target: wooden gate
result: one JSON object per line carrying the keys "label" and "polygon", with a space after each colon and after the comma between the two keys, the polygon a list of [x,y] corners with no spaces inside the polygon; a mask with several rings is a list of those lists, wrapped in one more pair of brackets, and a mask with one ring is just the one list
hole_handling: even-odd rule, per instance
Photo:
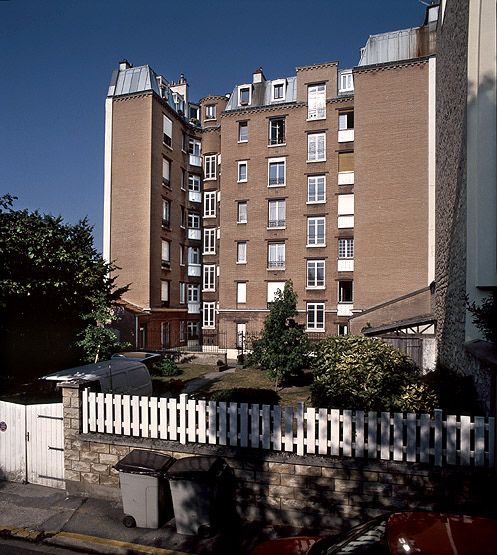
{"label": "wooden gate", "polygon": [[58,488],[64,488],[64,447],[63,424],[63,408],[62,403],[34,405],[21,405],[0,401],[0,479],[19,482],[28,482]]}

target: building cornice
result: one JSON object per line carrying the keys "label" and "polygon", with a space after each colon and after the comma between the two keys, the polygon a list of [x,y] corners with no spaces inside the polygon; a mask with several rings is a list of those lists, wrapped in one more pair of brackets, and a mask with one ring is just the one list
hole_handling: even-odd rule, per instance
{"label": "building cornice", "polygon": [[336,66],[338,65],[338,61],[332,61],[328,62],[323,63],[304,66],[296,67],[296,72],[306,71],[310,70],[319,69]]}
{"label": "building cornice", "polygon": [[425,65],[433,56],[420,57],[420,58],[404,60],[382,63],[365,66],[358,66],[353,68],[353,74],[381,71],[384,70],[396,69],[408,66]]}

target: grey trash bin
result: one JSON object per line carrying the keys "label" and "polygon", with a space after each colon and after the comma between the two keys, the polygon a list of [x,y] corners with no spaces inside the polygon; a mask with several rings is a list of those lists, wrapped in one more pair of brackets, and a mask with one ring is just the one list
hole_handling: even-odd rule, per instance
{"label": "grey trash bin", "polygon": [[213,456],[201,456],[197,457],[188,457],[177,460],[167,471],[171,492],[177,532],[181,534],[192,535],[209,535],[212,528],[216,527],[219,518],[222,512],[219,502],[221,498],[224,478],[228,476],[229,468],[223,459]]}
{"label": "grey trash bin", "polygon": [[119,473],[124,514],[123,523],[126,527],[158,528],[164,522],[172,517],[172,509],[171,496],[168,482],[165,476],[166,471],[174,462],[175,458],[157,452],[135,449],[118,462],[114,467]]}

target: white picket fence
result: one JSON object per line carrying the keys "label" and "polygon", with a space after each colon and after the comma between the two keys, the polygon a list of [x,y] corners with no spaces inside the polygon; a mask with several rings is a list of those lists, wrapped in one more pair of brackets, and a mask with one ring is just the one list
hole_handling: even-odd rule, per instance
{"label": "white picket fence", "polygon": [[192,443],[254,448],[290,452],[300,455],[310,454],[427,463],[439,466],[446,464],[466,466],[494,466],[494,417],[444,416],[441,410],[435,410],[433,415],[307,408],[300,402],[296,408],[265,405],[188,399],[188,395],[181,395],[179,399],[95,393],[85,389],[82,395],[82,431],[177,441],[183,444]]}

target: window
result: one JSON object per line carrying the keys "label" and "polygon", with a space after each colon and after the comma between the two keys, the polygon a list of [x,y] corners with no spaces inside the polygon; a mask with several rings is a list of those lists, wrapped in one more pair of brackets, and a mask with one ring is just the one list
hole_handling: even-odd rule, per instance
{"label": "window", "polygon": [[307,246],[325,246],[325,217],[309,217],[307,224]]}
{"label": "window", "polygon": [[163,115],[163,141],[167,146],[172,147],[172,122],[167,116]]}
{"label": "window", "polygon": [[215,328],[215,302],[203,302],[203,328]]}
{"label": "window", "polygon": [[354,91],[354,86],[353,79],[352,70],[348,70],[340,73],[339,78],[339,92],[350,92]]}
{"label": "window", "polygon": [[350,281],[339,281],[338,284],[339,291],[338,300],[341,303],[353,303],[353,282],[349,280]]}
{"label": "window", "polygon": [[182,137],[181,148],[183,152],[186,152],[186,148],[187,142],[186,138],[188,137],[186,135],[183,131],[182,133]]}
{"label": "window", "polygon": [[307,330],[312,331],[325,331],[325,307],[324,303],[307,303],[306,311],[307,315]]}
{"label": "window", "polygon": [[338,248],[338,257],[341,259],[348,259],[354,257],[354,238],[340,238]]}
{"label": "window", "polygon": [[338,197],[338,229],[350,228],[354,228],[354,194],[339,194]]}
{"label": "window", "polygon": [[198,340],[199,336],[199,322],[189,321],[187,323],[187,331],[188,335],[187,336],[188,340]]}
{"label": "window", "polygon": [[247,223],[247,202],[245,201],[241,201],[237,203],[237,223]]}
{"label": "window", "polygon": [[248,122],[244,121],[245,122],[239,122],[238,131],[238,142],[247,142],[248,140]]}
{"label": "window", "polygon": [[217,155],[213,154],[215,155],[208,155],[204,157],[204,169],[205,179],[207,180],[212,179],[216,179],[216,161]]}
{"label": "window", "polygon": [[285,84],[286,84],[284,80],[280,80],[282,81],[273,81],[272,86],[272,100],[275,101],[280,101],[285,99]]}
{"label": "window", "polygon": [[285,243],[268,243],[268,269],[277,270],[285,270]]}
{"label": "window", "polygon": [[325,260],[307,260],[307,288],[325,288]]}
{"label": "window", "polygon": [[238,87],[238,105],[240,106],[249,105],[251,102],[251,86],[249,85],[243,85]]}
{"label": "window", "polygon": [[182,282],[180,282],[179,285],[179,303],[181,304],[185,304],[185,300],[186,296],[185,294],[186,290],[186,284]]}
{"label": "window", "polygon": [[268,203],[269,210],[268,219],[268,228],[284,228],[286,223],[285,218],[285,210],[286,204],[285,200],[270,200]]}
{"label": "window", "polygon": [[215,254],[216,250],[216,228],[209,228],[204,230],[203,253],[204,254]]}
{"label": "window", "polygon": [[346,111],[344,112],[339,112],[339,123],[338,127],[339,131],[344,130],[354,129],[354,112],[352,111]]}
{"label": "window", "polygon": [[323,174],[318,176],[308,176],[308,186],[307,203],[322,203],[326,201],[326,178]]}
{"label": "window", "polygon": [[185,190],[186,172],[183,168],[181,171],[181,181],[180,186],[181,190]]}
{"label": "window", "polygon": [[308,162],[319,161],[326,161],[326,138],[325,133],[312,133],[308,135]]}
{"label": "window", "polygon": [[187,299],[188,303],[196,303],[200,301],[200,289],[199,285],[195,284],[188,284],[187,289]]}
{"label": "window", "polygon": [[215,277],[216,265],[203,265],[203,291],[215,291]]}
{"label": "window", "polygon": [[354,152],[338,152],[338,172],[347,172],[354,171]]}
{"label": "window", "polygon": [[315,85],[308,86],[308,119],[326,119],[326,84],[317,84]]}
{"label": "window", "polygon": [[237,260],[236,260],[238,264],[245,264],[247,261],[247,243],[244,241],[238,241],[237,244]]}
{"label": "window", "polygon": [[163,158],[163,170],[162,175],[164,184],[169,185],[170,183],[171,164],[169,160],[165,158]]}
{"label": "window", "polygon": [[169,302],[169,281],[162,280],[161,283],[161,299],[162,303],[166,303]]}
{"label": "window", "polygon": [[243,304],[246,303],[246,290],[247,292],[246,282],[237,282],[237,303]]}
{"label": "window", "polygon": [[248,166],[246,161],[239,161],[238,164],[238,176],[237,181],[240,182],[246,182],[247,180],[248,175],[247,174],[248,170]]}
{"label": "window", "polygon": [[200,216],[197,214],[189,213],[188,216],[188,228],[191,229],[200,229]]}
{"label": "window", "polygon": [[269,145],[280,145],[285,144],[285,118],[273,118],[269,120]]}
{"label": "window", "polygon": [[215,119],[216,117],[216,106],[214,105],[207,105],[205,109],[205,115],[206,119]]}
{"label": "window", "polygon": [[279,293],[283,293],[285,284],[287,282],[283,281],[277,281],[273,282],[268,282],[267,285],[267,303],[269,304],[275,301],[276,294]]}
{"label": "window", "polygon": [[202,166],[201,159],[201,144],[198,140],[190,138],[188,142],[189,164],[196,166]]}
{"label": "window", "polygon": [[268,186],[285,186],[285,158],[280,158],[278,159],[269,159],[268,164]]}
{"label": "window", "polygon": [[188,189],[189,191],[198,192],[200,191],[200,177],[196,175],[189,175],[188,180]]}
{"label": "window", "polygon": [[189,104],[189,115],[190,119],[197,120],[199,120],[199,107],[197,106]]}
{"label": "window", "polygon": [[215,191],[211,192],[204,192],[204,211],[203,216],[207,218],[214,217],[216,216],[216,192]]}
{"label": "window", "polygon": [[185,249],[184,245],[179,244],[179,263],[182,267],[185,263],[185,258],[184,253],[185,255]]}
{"label": "window", "polygon": [[188,250],[188,263],[194,265],[200,265],[200,249],[196,247],[189,247]]}
{"label": "window", "polygon": [[170,242],[166,240],[162,240],[161,257],[162,264],[163,268],[164,266],[169,267],[170,263]]}
{"label": "window", "polygon": [[348,326],[345,324],[338,324],[338,334],[339,336],[343,336],[348,334]]}
{"label": "window", "polygon": [[162,203],[162,226],[168,228],[170,227],[171,204],[170,200],[164,199],[163,198]]}
{"label": "window", "polygon": [[179,323],[179,341],[181,342],[185,342],[186,338],[185,333],[185,321],[183,320],[182,319]]}

